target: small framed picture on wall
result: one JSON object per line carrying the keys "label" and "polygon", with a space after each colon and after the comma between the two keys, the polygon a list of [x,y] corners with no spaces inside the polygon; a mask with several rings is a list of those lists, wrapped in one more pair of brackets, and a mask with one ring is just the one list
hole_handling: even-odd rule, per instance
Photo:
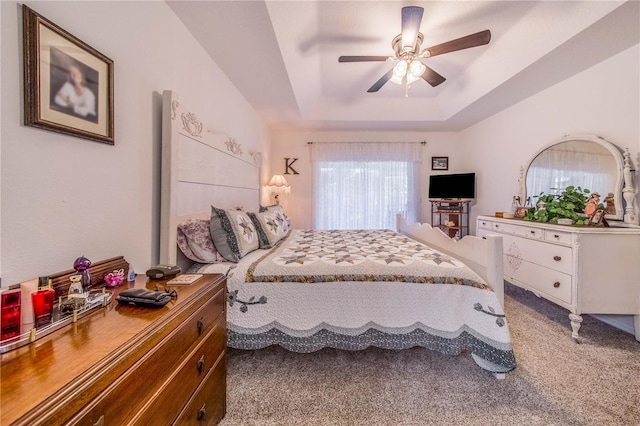
{"label": "small framed picture on wall", "polygon": [[448,157],[432,157],[432,170],[448,170]]}

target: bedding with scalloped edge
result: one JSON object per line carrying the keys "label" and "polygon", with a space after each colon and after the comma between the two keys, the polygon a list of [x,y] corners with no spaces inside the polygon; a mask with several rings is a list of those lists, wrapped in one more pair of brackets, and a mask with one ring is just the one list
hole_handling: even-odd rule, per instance
{"label": "bedding with scalloped edge", "polygon": [[327,231],[293,230],[271,250],[258,250],[249,254],[238,263],[216,264],[193,268],[190,272],[215,272],[227,274],[228,288],[228,346],[242,349],[257,349],[276,344],[297,352],[312,352],[325,347],[358,350],[371,346],[393,349],[421,346],[451,355],[468,351],[481,367],[494,372],[509,372],[516,366],[506,318],[497,297],[478,275],[460,261],[400,234],[390,231]]}

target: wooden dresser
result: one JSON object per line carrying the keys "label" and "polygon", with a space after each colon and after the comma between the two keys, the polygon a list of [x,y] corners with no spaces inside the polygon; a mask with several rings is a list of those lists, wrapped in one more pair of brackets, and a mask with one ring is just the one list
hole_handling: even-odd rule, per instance
{"label": "wooden dresser", "polygon": [[581,314],[617,314],[634,315],[635,337],[640,341],[640,228],[571,226],[566,226],[524,221],[517,219],[504,219],[480,215],[477,219],[476,234],[481,237],[490,234],[500,234],[503,238],[504,268],[505,279],[511,283],[531,291],[569,310],[569,316],[573,331],[572,336],[577,339],[582,319]]}
{"label": "wooden dresser", "polygon": [[[178,297],[161,308],[146,308],[133,305],[120,305],[114,299],[109,306],[102,308],[70,325],[31,344],[1,355],[0,424],[25,425],[116,425],[135,424],[158,425],[181,424],[215,424],[224,417],[226,408],[226,281],[223,275],[205,275],[193,284],[175,287]],[[138,277],[134,286],[152,289],[157,285],[164,290],[164,281],[147,281],[145,277]],[[124,283],[116,292],[133,287],[135,283]]]}

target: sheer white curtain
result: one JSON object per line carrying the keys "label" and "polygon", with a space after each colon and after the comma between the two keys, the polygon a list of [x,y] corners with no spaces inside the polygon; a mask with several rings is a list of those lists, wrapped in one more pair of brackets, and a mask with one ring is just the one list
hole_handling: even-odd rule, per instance
{"label": "sheer white curtain", "polygon": [[314,229],[396,229],[396,213],[403,212],[411,222],[417,220],[419,193],[418,179],[421,156],[420,143],[367,143],[352,142],[348,143],[313,143],[311,147],[314,170]]}

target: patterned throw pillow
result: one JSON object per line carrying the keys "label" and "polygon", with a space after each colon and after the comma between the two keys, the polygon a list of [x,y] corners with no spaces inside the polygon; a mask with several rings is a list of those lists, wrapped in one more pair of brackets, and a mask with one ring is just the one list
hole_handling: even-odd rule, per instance
{"label": "patterned throw pillow", "polygon": [[225,258],[216,250],[210,232],[210,220],[204,219],[189,219],[179,224],[177,231],[177,244],[186,257],[198,263],[213,263],[224,262]]}
{"label": "patterned throw pillow", "polygon": [[285,234],[287,230],[288,231],[290,223],[288,218],[284,212],[283,208],[278,204],[270,206],[260,206],[259,209],[260,212],[268,212],[276,214],[275,219],[282,227]]}
{"label": "patterned throw pillow", "polygon": [[260,249],[267,249],[272,247],[285,236],[288,228],[288,225],[279,211],[273,210],[269,210],[259,213],[248,213],[257,230],[260,242]]}
{"label": "patterned throw pillow", "polygon": [[237,262],[247,254],[259,248],[259,238],[255,226],[245,211],[233,210],[229,210],[219,209],[212,206],[212,214],[210,224],[210,233],[216,248],[221,255],[230,262]]}

